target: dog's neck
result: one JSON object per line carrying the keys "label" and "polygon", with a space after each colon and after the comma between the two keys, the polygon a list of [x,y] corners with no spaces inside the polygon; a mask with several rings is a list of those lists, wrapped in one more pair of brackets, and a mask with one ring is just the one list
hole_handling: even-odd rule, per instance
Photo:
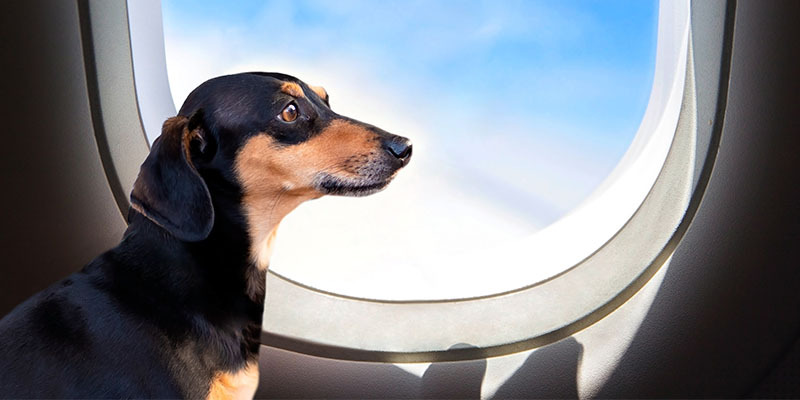
{"label": "dog's neck", "polygon": [[[213,228],[207,238],[198,242],[183,242],[163,228],[135,210],[130,210],[129,227],[121,244],[108,253],[119,261],[114,270],[105,274],[110,281],[126,282],[115,286],[124,291],[126,287],[137,288],[140,293],[158,293],[158,299],[140,298],[136,291],[126,294],[128,303],[148,305],[137,312],[163,314],[161,325],[175,325],[174,318],[183,319],[180,329],[190,329],[200,321],[234,333],[234,337],[218,343],[221,349],[227,347],[224,341],[234,339],[246,347],[250,358],[257,356],[262,320],[266,273],[274,244],[277,229],[283,217],[308,198],[286,190],[259,193],[265,198],[246,199],[233,195],[227,196],[212,185],[211,190],[215,214]],[[254,207],[248,205],[257,204],[262,206]]]}
{"label": "dog's neck", "polygon": [[176,238],[166,230],[136,211],[131,209],[129,217],[129,226],[120,245],[111,251],[131,273],[138,273],[141,277],[141,284],[158,288],[160,293],[178,298],[199,296],[205,298],[198,304],[209,305],[230,303],[244,297],[257,304],[263,303],[264,290],[253,290],[256,281],[264,281],[264,271],[259,271],[249,256],[250,245],[247,232],[224,214],[218,214],[214,227],[206,239],[198,242],[185,242]]}
{"label": "dog's neck", "polygon": [[286,215],[302,203],[313,197],[309,196],[305,191],[299,193],[286,189],[277,189],[273,191],[252,194],[243,199],[248,226],[249,237],[251,242],[250,255],[255,266],[260,270],[266,270],[269,266],[274,249],[278,226]]}
{"label": "dog's neck", "polygon": [[[212,296],[224,302],[227,296],[229,301],[238,296],[245,295],[252,303],[262,307],[265,294],[264,286],[267,270],[274,247],[279,224],[285,216],[309,197],[286,190],[260,193],[257,199],[245,199],[212,194],[215,214],[214,226],[207,238],[198,242],[186,242],[180,241],[163,228],[135,210],[130,211],[128,230],[118,250],[127,255],[126,262],[132,270],[143,270],[143,276],[158,277],[162,279],[142,284],[161,285],[160,291],[179,295],[199,292],[203,296]],[[180,282],[187,287],[172,287],[171,282]]]}
{"label": "dog's neck", "polygon": [[199,242],[182,242],[138,212],[131,210],[128,229],[121,243],[102,257],[111,257],[116,262],[99,264],[100,268],[92,269],[90,264],[86,271],[91,274],[117,298],[124,309],[144,315],[150,320],[179,346],[183,343],[195,343],[207,348],[219,369],[236,369],[247,363],[257,360],[260,344],[266,271],[258,269],[250,259],[247,235],[237,223],[220,213],[208,238]]}

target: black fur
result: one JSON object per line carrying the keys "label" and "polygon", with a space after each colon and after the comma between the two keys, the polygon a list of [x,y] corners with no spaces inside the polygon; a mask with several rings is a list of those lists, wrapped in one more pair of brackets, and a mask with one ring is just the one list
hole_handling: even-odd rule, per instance
{"label": "black fur", "polygon": [[[264,297],[264,272],[257,269],[249,259],[250,241],[241,203],[242,193],[233,168],[236,152],[249,136],[268,130],[284,146],[303,142],[321,131],[333,118],[344,118],[332,112],[325,101],[306,89],[310,96],[299,101],[278,91],[282,81],[293,81],[308,89],[303,83],[288,75],[253,73],[211,79],[191,93],[179,113],[186,121],[167,126],[144,163],[131,197],[134,206],[129,213],[129,227],[119,245],[101,255],[78,272],[28,299],[0,321],[0,397],[129,398],[204,398],[214,371],[234,370],[257,358]],[[291,125],[274,118],[291,101],[296,101],[303,118]],[[194,132],[189,141],[181,140],[183,128]]]}

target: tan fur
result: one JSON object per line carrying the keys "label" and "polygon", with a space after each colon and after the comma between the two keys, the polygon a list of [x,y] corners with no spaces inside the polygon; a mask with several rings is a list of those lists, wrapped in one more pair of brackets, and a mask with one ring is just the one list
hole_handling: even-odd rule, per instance
{"label": "tan fur", "polygon": [[178,129],[183,129],[188,121],[187,117],[181,116],[175,116],[170,118],[169,118],[163,123],[162,128],[162,132],[172,132]]}
{"label": "tan fur", "polygon": [[195,132],[188,132],[187,126],[188,118],[181,116],[176,116],[167,119],[162,126],[162,135],[171,135],[178,134],[175,132],[180,132],[184,153],[187,160],[191,160],[191,156],[189,151],[191,140],[198,134]]}
{"label": "tan fur", "polygon": [[259,371],[257,362],[252,361],[244,368],[234,373],[218,373],[212,380],[207,400],[229,400],[252,399],[258,386]]}
{"label": "tan fur", "polygon": [[328,98],[328,94],[324,88],[320,86],[308,85],[310,89],[320,97],[320,98],[324,100]]}
{"label": "tan fur", "polygon": [[250,138],[242,147],[236,157],[236,171],[244,191],[243,201],[252,243],[251,256],[260,269],[267,269],[276,229],[282,218],[303,202],[323,195],[314,186],[314,178],[321,172],[347,177],[356,177],[356,173],[346,166],[348,160],[357,155],[366,159],[379,151],[379,145],[373,133],[355,124],[341,120],[333,121],[323,132],[302,143],[290,146],[278,146],[270,135],[262,134]]}
{"label": "tan fur", "polygon": [[304,97],[304,93],[301,87],[297,83],[291,82],[284,82],[281,87],[281,91],[297,98]]}
{"label": "tan fur", "polygon": [[255,259],[257,268],[260,270],[265,270],[269,266],[270,260],[274,250],[275,239],[276,237],[278,225],[276,223],[275,227],[268,233],[267,237],[263,241],[260,248],[255,249],[253,256]]}
{"label": "tan fur", "polygon": [[187,161],[191,162],[191,142],[194,138],[199,137],[199,135],[196,129],[190,132],[187,125],[188,121],[186,117],[179,116],[168,119],[165,123],[165,127],[168,123],[175,124],[175,127],[170,129],[178,128],[177,124],[183,124],[181,128],[182,136],[183,150]]}

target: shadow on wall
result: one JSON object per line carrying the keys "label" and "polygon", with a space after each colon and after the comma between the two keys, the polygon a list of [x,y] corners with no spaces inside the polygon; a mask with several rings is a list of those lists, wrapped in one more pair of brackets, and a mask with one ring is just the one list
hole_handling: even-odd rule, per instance
{"label": "shadow on wall", "polygon": [[583,354],[583,346],[571,336],[558,342],[541,348],[531,353],[524,363],[498,390],[493,398],[501,399],[540,398],[578,398],[577,377],[578,370]]}
{"label": "shadow on wall", "polygon": [[[488,360],[432,363],[421,378],[391,364],[343,361],[314,357],[262,346],[260,362],[261,378],[256,398],[304,398],[415,399],[475,399],[480,398]],[[571,337],[532,352],[524,363],[495,393],[494,398],[577,398],[577,373],[583,350],[583,346]],[[451,348],[473,347],[466,345],[456,345]],[[569,360],[560,363],[552,360]]]}
{"label": "shadow on wall", "polygon": [[[480,398],[482,386],[486,372],[487,361],[484,359],[467,362],[452,362],[432,363],[424,373],[419,384],[420,390],[420,399],[442,399],[446,398],[457,399],[467,399]],[[450,350],[477,347],[465,344],[458,344],[450,347]]]}
{"label": "shadow on wall", "polygon": [[260,382],[255,398],[281,398],[288,399],[327,398],[374,399],[378,398],[419,399],[419,378],[391,364],[356,362],[350,362],[314,357],[263,346],[260,353]]}

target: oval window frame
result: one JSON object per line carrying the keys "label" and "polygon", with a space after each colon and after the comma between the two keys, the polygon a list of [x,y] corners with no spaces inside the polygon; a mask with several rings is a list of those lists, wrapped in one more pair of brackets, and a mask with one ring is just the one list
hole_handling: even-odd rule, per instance
{"label": "oval window frame", "polygon": [[[564,272],[544,281],[513,291],[482,297],[436,301],[382,301],[356,298],[320,291],[269,273],[262,344],[313,355],[349,360],[393,362],[422,362],[472,359],[513,353],[554,342],[590,325],[620,306],[648,281],[668,258],[686,228],[703,194],[701,188],[710,172],[719,138],[716,127],[716,91],[702,99],[695,91],[695,65],[690,26],[689,0],[659,4],[659,33],[654,91],[660,87],[673,94],[659,114],[663,117],[648,123],[647,114],[629,151],[609,178],[581,207],[566,218],[575,218],[614,190],[652,142],[655,132],[668,132],[660,137],[663,156],[655,165],[654,177],[644,189],[643,199],[636,202],[635,211],[585,256]],[[119,4],[90,0],[91,21],[107,21],[91,29],[95,54],[108,50],[114,42],[109,34],[121,35],[114,22],[128,22],[129,65],[121,62],[119,53],[114,65],[103,65],[105,57],[94,57],[98,75],[118,73],[114,85],[99,78],[96,98],[106,122],[118,115],[139,115],[141,133],[158,136],[147,123],[141,105],[168,92],[163,42],[163,29],[158,25],[157,34],[141,35],[136,30],[154,29],[153,24],[161,22],[159,2],[135,2],[126,4],[127,15],[118,15]],[[139,146],[133,154],[109,154],[109,181],[119,180],[120,191],[128,192],[131,159],[141,153]],[[107,123],[103,134],[109,142],[131,140],[131,133]],[[137,109],[133,111],[128,103],[115,109],[105,106],[131,93],[118,90],[120,86],[134,88]],[[673,79],[667,82],[659,78],[659,66],[664,67],[665,48],[673,51]],[[155,67],[145,72],[138,62],[146,52]],[[174,105],[162,102],[156,113],[174,114]],[[703,62],[713,67],[722,57],[712,52]],[[705,81],[716,83],[713,72]],[[672,112],[674,122],[662,118]],[[126,204],[119,204],[122,214],[127,212]],[[149,79],[162,84],[144,84]],[[710,124],[697,124],[707,118]]]}

